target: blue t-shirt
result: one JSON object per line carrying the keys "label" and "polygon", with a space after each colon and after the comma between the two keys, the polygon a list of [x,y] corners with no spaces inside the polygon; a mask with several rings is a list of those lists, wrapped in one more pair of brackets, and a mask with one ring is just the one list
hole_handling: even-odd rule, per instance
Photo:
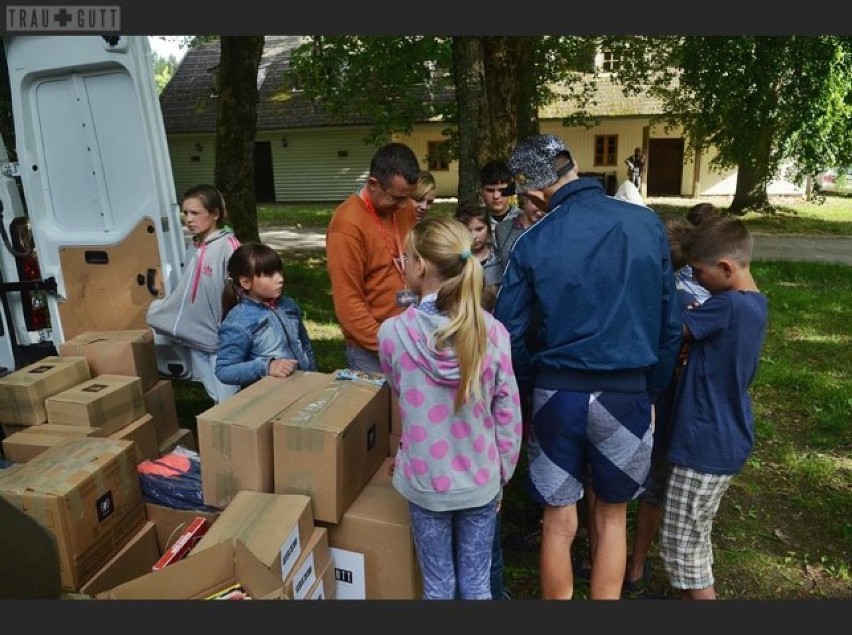
{"label": "blue t-shirt", "polygon": [[688,359],[679,381],[673,408],[667,458],[673,464],[687,467],[699,472],[714,474],[734,474],[741,471],[754,446],[754,425],[748,389],[755,376],[767,326],[768,304],[766,296],[758,292],[729,291],[713,295],[701,305],[683,312],[683,320],[692,335]]}

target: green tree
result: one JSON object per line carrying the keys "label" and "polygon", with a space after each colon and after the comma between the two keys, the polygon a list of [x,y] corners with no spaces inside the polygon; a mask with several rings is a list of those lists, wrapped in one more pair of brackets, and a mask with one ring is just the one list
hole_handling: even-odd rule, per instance
{"label": "green tree", "polygon": [[851,163],[852,144],[852,38],[841,36],[778,36],[690,37],[638,37],[605,39],[604,45],[620,53],[627,62],[617,74],[627,90],[645,90],[664,101],[665,115],[661,118],[669,125],[682,125],[689,148],[711,144],[719,153],[711,162],[718,168],[737,168],[737,187],[729,212],[737,215],[749,210],[771,211],[766,190],[771,180],[781,175],[785,164],[794,165],[784,176],[800,183],[826,168]]}
{"label": "green tree", "polygon": [[[459,199],[463,200],[478,196],[478,170],[485,160],[508,156],[519,138],[538,132],[538,108],[556,96],[548,86],[549,82],[577,81],[577,60],[588,56],[590,39],[583,38],[534,36],[524,37],[428,37],[424,36],[334,37],[316,36],[293,52],[292,63],[294,80],[315,102],[333,116],[351,118],[352,111],[360,113],[371,129],[365,141],[380,145],[393,133],[409,133],[416,122],[437,118],[446,123],[451,156],[459,159]],[[578,91],[568,98],[580,104],[588,92]],[[590,63],[581,69],[590,71]]]}
{"label": "green tree", "polygon": [[256,135],[258,94],[257,75],[264,44],[264,36],[220,36],[220,61],[216,76],[218,98],[217,111],[214,178],[216,187],[223,193],[230,222],[237,237],[243,242],[259,241],[256,201],[254,187],[254,147]]}
{"label": "green tree", "polygon": [[154,52],[153,52],[153,64],[154,78],[158,94],[161,93],[172,77],[177,66],[177,59],[171,54],[167,59]]}

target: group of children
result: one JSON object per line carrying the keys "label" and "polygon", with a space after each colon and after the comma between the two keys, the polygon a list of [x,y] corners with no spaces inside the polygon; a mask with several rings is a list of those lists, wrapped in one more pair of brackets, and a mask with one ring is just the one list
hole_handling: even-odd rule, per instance
{"label": "group of children", "polygon": [[[453,218],[426,216],[434,197],[434,180],[420,194],[428,201],[403,244],[406,259],[405,282],[420,300],[381,324],[378,336],[380,366],[399,401],[403,428],[392,483],[409,501],[413,536],[424,583],[424,599],[488,599],[494,594],[492,562],[499,558],[499,512],[503,490],[515,472],[524,436],[523,397],[513,374],[511,342],[506,329],[490,312],[514,240],[545,213],[523,199],[520,208],[511,207],[506,189],[512,178],[504,164],[493,162],[482,171],[483,205],[460,205]],[[742,221],[718,217],[717,209],[704,203],[690,210],[689,221],[665,217],[684,321],[682,352],[670,386],[655,402],[654,456],[638,508],[636,530],[623,586],[628,596],[641,594],[648,551],[659,528],[659,552],[671,585],[690,598],[715,598],[711,529],[722,496],[753,450],[754,432],[748,390],[756,371],[767,322],[767,298],[757,288],[749,270],[752,240]],[[169,298],[151,304],[150,326],[192,347],[194,371],[215,403],[267,375],[284,378],[297,370],[316,370],[314,352],[297,303],[284,294],[283,264],[277,251],[261,243],[239,244],[225,225],[225,204],[212,186],[198,186],[185,194],[181,209],[192,238],[185,278]],[[175,326],[191,319],[193,340]],[[204,306],[189,302],[202,293]]]}

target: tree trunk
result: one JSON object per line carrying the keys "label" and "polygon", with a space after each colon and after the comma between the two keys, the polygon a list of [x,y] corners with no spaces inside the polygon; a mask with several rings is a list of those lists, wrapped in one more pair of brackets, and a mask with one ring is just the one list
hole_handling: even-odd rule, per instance
{"label": "tree trunk", "polygon": [[479,171],[483,134],[486,129],[488,108],[485,85],[484,47],[481,37],[452,37],[452,50],[455,81],[455,94],[458,111],[459,168],[458,173],[458,197],[459,203],[479,200]]}
{"label": "tree trunk", "polygon": [[220,61],[217,74],[217,90],[218,94],[215,157],[215,184],[225,198],[227,215],[236,235],[242,242],[259,241],[256,201],[254,186],[254,147],[256,132],[258,95],[257,74],[264,43],[264,36],[221,36],[220,41]]}
{"label": "tree trunk", "polygon": [[770,178],[768,163],[771,149],[773,129],[766,127],[755,141],[748,155],[740,158],[737,164],[737,178],[735,194],[728,212],[733,215],[742,215],[751,210],[756,211],[768,211],[771,207],[768,201],[767,188]]}

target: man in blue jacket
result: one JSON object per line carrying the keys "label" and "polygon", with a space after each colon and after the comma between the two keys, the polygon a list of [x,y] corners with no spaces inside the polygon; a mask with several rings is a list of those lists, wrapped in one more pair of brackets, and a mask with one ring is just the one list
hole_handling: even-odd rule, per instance
{"label": "man in blue jacket", "polygon": [[518,238],[507,265],[494,313],[511,334],[515,375],[522,390],[532,394],[532,425],[527,449],[532,497],[544,507],[540,559],[541,593],[544,599],[571,599],[573,592],[571,548],[577,529],[577,502],[583,495],[588,473],[596,499],[591,520],[598,534],[592,559],[590,594],[593,599],[619,599],[626,567],[626,504],[641,493],[651,460],[654,398],[672,377],[682,326],[666,231],[659,217],[651,209],[607,196],[597,179],[579,177],[577,166],[567,146],[555,135],[536,135],[519,142],[508,162],[518,193],[524,193],[548,214]]}

